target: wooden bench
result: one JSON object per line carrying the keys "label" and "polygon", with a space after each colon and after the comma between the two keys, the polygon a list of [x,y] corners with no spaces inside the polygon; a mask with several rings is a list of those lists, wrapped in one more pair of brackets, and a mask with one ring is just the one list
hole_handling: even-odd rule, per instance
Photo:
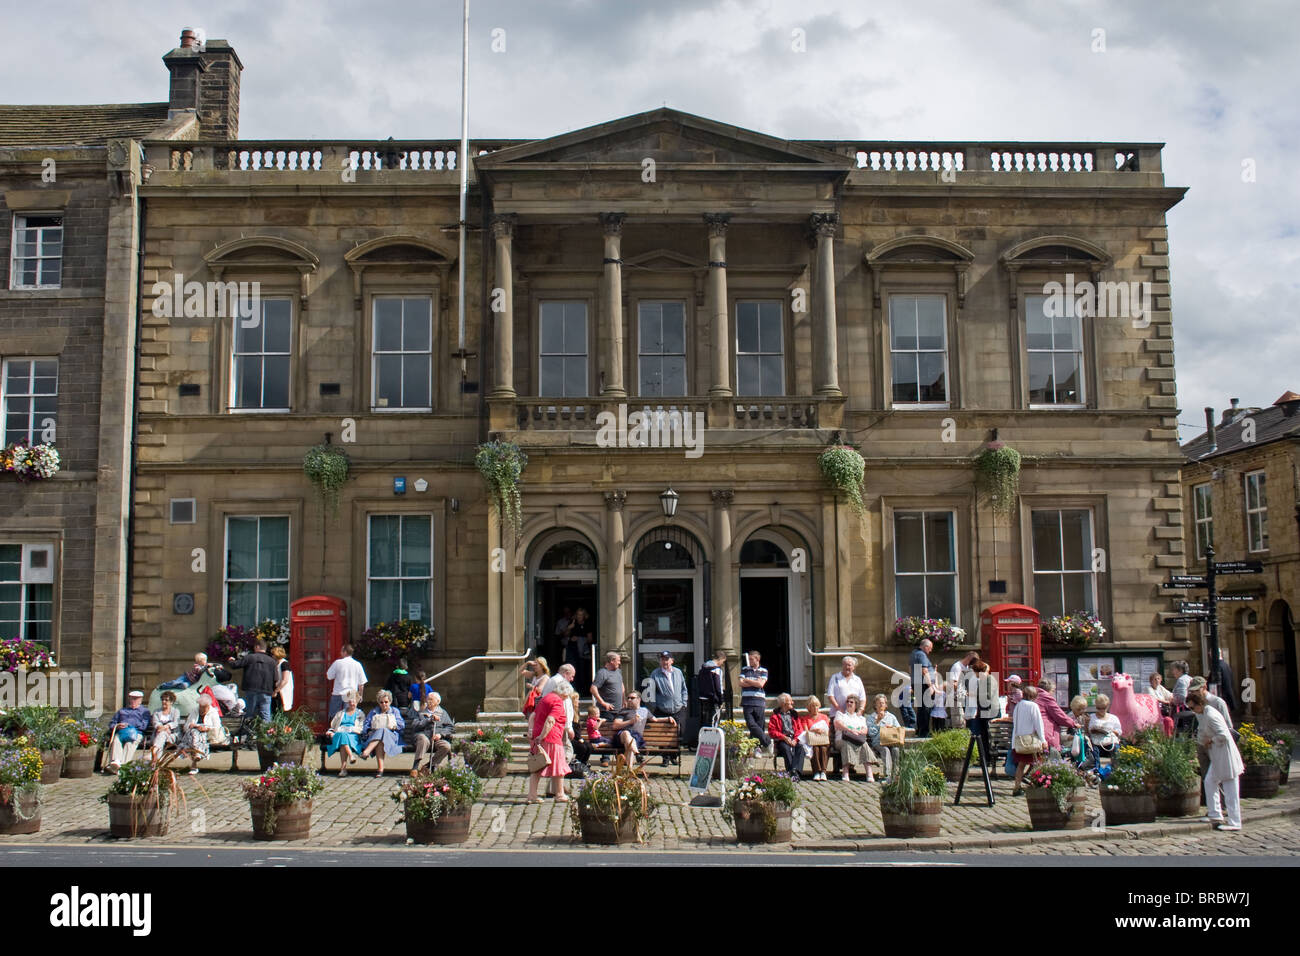
{"label": "wooden bench", "polygon": [[[664,721],[647,720],[642,735],[645,745],[637,749],[643,757],[658,756],[677,760],[677,776],[681,776],[680,728],[675,724]],[[607,742],[597,745],[591,745],[584,729],[583,740],[591,746],[592,753],[607,756],[624,752],[614,741],[615,733],[610,722],[602,720],[599,726],[599,734]]]}
{"label": "wooden bench", "polygon": [[[238,753],[239,749],[254,749],[251,739],[251,727],[247,714],[224,716],[220,718],[221,725],[225,732],[225,743],[209,745],[210,754],[219,751],[229,751],[231,755],[231,766],[227,772],[237,772]],[[107,758],[111,737],[111,730],[101,743],[97,756],[95,770],[101,770],[105,766],[104,762]],[[150,747],[142,743],[136,753],[147,753]],[[175,743],[168,743],[164,752],[177,750]]]}

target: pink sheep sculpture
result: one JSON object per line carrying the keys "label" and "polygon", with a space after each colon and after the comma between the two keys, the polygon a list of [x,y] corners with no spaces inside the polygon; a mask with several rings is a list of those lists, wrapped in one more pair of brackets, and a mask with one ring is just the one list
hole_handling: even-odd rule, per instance
{"label": "pink sheep sculpture", "polygon": [[1157,699],[1152,695],[1134,693],[1132,676],[1122,673],[1114,674],[1111,681],[1112,695],[1110,710],[1119,720],[1122,728],[1122,736],[1130,739],[1135,732],[1151,726],[1161,726],[1166,736],[1173,736],[1173,721],[1169,718],[1161,716]]}

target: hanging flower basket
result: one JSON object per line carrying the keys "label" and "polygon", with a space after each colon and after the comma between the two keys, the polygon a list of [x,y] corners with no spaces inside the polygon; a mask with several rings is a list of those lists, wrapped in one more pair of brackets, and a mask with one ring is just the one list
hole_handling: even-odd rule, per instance
{"label": "hanging flower basket", "polygon": [[1042,638],[1050,643],[1081,649],[1085,648],[1105,637],[1106,629],[1097,616],[1087,611],[1075,611],[1067,615],[1049,617],[1041,623]]}
{"label": "hanging flower basket", "polygon": [[487,486],[490,502],[500,517],[503,525],[508,525],[517,537],[522,528],[522,507],[521,494],[518,486],[521,475],[528,462],[527,456],[516,444],[502,441],[490,441],[478,446],[475,463]]}
{"label": "hanging flower basket", "polygon": [[1009,515],[1014,509],[1019,493],[1019,480],[1022,456],[1014,449],[996,441],[990,443],[974,462],[976,487],[978,492],[989,500],[995,514]]}
{"label": "hanging flower basket", "polygon": [[0,454],[0,472],[12,475],[19,480],[24,482],[51,478],[59,472],[61,463],[59,455],[53,444],[39,444],[32,446],[25,439],[4,447]]}
{"label": "hanging flower basket", "polygon": [[856,514],[860,517],[866,512],[863,497],[865,481],[865,461],[861,454],[851,447],[844,445],[835,445],[822,452],[819,456],[818,461],[823,477],[834,491],[845,496]]}
{"label": "hanging flower basket", "polygon": [[337,518],[339,492],[349,475],[350,469],[350,461],[342,451],[330,444],[323,444],[312,447],[305,455],[303,461],[303,470],[306,477],[311,481],[322,501],[322,508],[327,503],[330,507],[332,516]]}

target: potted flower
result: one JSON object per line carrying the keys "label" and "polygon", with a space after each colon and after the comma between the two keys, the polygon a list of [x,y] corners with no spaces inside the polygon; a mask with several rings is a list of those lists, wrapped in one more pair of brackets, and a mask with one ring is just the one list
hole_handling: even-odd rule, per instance
{"label": "potted flower", "polygon": [[41,808],[43,802],[42,765],[39,750],[23,741],[15,740],[0,746],[0,834],[18,834],[39,832]]}
{"label": "potted flower", "polygon": [[614,770],[590,773],[579,786],[576,794],[570,801],[570,817],[583,842],[610,845],[642,841],[651,828],[653,815],[658,805],[649,792],[649,783],[645,775],[628,768],[622,755],[616,758]]}
{"label": "potted flower", "polygon": [[893,632],[896,639],[910,646],[917,647],[925,639],[931,640],[935,650],[942,651],[950,650],[963,644],[966,636],[964,629],[956,626],[946,619],[932,619],[912,616],[896,619]]}
{"label": "potted flower", "polygon": [[255,720],[252,730],[252,738],[258,749],[260,770],[265,771],[275,763],[291,763],[303,766],[307,748],[315,739],[313,725],[315,717],[313,713],[304,708],[293,710],[276,712],[269,721]]}
{"label": "potted flower", "polygon": [[1241,725],[1237,743],[1245,768],[1240,780],[1240,797],[1270,798],[1277,795],[1280,783],[1281,757],[1279,750],[1258,732],[1254,723]]}
{"label": "potted flower", "polygon": [[400,783],[392,798],[402,809],[402,819],[405,824],[408,842],[426,845],[447,845],[464,843],[468,838],[473,806],[481,796],[484,786],[480,777],[469,767],[445,764],[430,773],[415,774]]}
{"label": "potted flower", "polygon": [[1044,639],[1049,642],[1078,649],[1083,649],[1105,637],[1107,631],[1096,615],[1086,611],[1075,611],[1070,614],[1050,617],[1041,623],[1041,631]]}
{"label": "potted flower", "polygon": [[24,439],[4,447],[0,455],[0,471],[14,475],[19,480],[24,482],[51,478],[59,472],[61,463],[59,455],[53,443],[44,443],[31,445]]}
{"label": "potted flower", "polygon": [[297,840],[309,838],[313,800],[324,788],[318,772],[297,764],[277,764],[270,767],[259,776],[241,784],[244,796],[249,801],[254,838],[260,840]]}
{"label": "potted flower", "polygon": [[1162,733],[1154,736],[1143,746],[1155,787],[1156,812],[1158,816],[1191,817],[1199,814],[1201,782],[1196,758],[1194,741],[1185,737],[1165,737]]}
{"label": "potted flower", "polygon": [[738,843],[788,843],[792,841],[792,812],[801,802],[794,780],[787,773],[770,774],[757,774],[746,777],[737,788],[729,791],[723,809],[724,818],[735,825]]}
{"label": "potted flower", "polygon": [[917,748],[907,747],[902,750],[891,777],[881,788],[880,803],[885,836],[895,838],[937,837],[940,833],[941,814],[946,788],[943,772],[929,761]]}
{"label": "potted flower", "polygon": [[966,765],[970,738],[969,730],[961,729],[951,729],[938,732],[920,742],[920,749],[929,761],[941,769],[947,781],[958,782]]}
{"label": "potted flower", "polygon": [[208,659],[215,662],[228,660],[232,658],[237,659],[255,650],[257,637],[253,630],[240,625],[227,625],[215,633],[205,648]]}
{"label": "potted flower", "polygon": [[1082,829],[1087,825],[1085,781],[1075,766],[1063,760],[1050,760],[1035,765],[1027,775],[1028,787],[1026,794],[1032,830],[1063,829]]}
{"label": "potted flower", "polygon": [[45,672],[57,666],[54,657],[44,645],[20,638],[0,639],[0,671],[16,674],[20,671],[34,671]]}
{"label": "potted flower", "polygon": [[139,760],[122,765],[108,791],[99,800],[109,806],[109,836],[123,838],[162,836],[166,834],[179,803],[183,803],[184,795],[170,766],[175,758],[175,753],[167,753],[159,760]]}
{"label": "potted flower", "polygon": [[1013,512],[1019,492],[1019,481],[1022,457],[1017,451],[995,438],[987,444],[974,461],[975,483],[978,493],[988,500],[994,513],[1006,516]]}
{"label": "potted flower", "polygon": [[1272,743],[1278,752],[1279,776],[1279,784],[1284,787],[1288,781],[1290,761],[1295,745],[1295,733],[1278,728],[1274,728],[1264,733],[1265,739]]}
{"label": "potted flower", "polygon": [[62,777],[70,779],[90,777],[93,773],[95,761],[99,744],[105,732],[98,722],[82,717],[69,717],[64,720],[66,749],[62,769]]}
{"label": "potted flower", "polygon": [[432,630],[420,621],[403,619],[393,622],[380,622],[363,632],[356,645],[359,655],[367,659],[382,660],[392,667],[401,659],[419,656],[432,637]]}
{"label": "potted flower", "polygon": [[1156,802],[1152,775],[1148,765],[1149,760],[1147,752],[1137,746],[1123,745],[1116,755],[1111,771],[1105,778],[1100,787],[1100,795],[1104,822],[1108,825],[1154,822],[1156,817]]}
{"label": "potted flower", "polygon": [[68,729],[55,706],[21,706],[11,712],[11,721],[22,729],[29,742],[39,750],[43,766],[41,782],[47,785],[56,783],[59,779],[69,741]]}
{"label": "potted flower", "polygon": [[758,749],[759,741],[750,735],[745,723],[733,720],[724,720],[719,723],[719,728],[723,731],[725,742],[725,755],[727,776],[735,781],[745,777]]}
{"label": "potted flower", "polygon": [[457,738],[453,744],[453,751],[461,756],[465,763],[480,777],[497,778],[506,776],[508,761],[511,754],[511,745],[508,737],[501,728],[491,727],[486,729],[480,728],[472,735]]}

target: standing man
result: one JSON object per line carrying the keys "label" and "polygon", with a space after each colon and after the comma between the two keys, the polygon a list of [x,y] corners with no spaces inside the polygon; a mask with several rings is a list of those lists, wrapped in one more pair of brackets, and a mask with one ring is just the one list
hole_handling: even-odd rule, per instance
{"label": "standing man", "polygon": [[332,720],[334,715],[343,708],[344,696],[348,691],[355,693],[359,707],[367,677],[361,664],[352,657],[353,647],[349,644],[344,644],[341,649],[342,657],[332,663],[326,673],[326,677],[333,682],[329,704],[329,719]]}
{"label": "standing man", "polygon": [[252,653],[246,654],[240,661],[230,658],[227,663],[228,667],[244,670],[244,678],[241,682],[241,689],[244,693],[247,711],[266,721],[271,720],[271,698],[279,679],[277,664],[274,659],[265,653],[266,645],[263,640],[258,640]]}
{"label": "standing man", "polygon": [[929,737],[930,721],[930,712],[935,696],[935,668],[928,655],[934,646],[928,638],[922,640],[917,648],[911,653],[909,661],[913,698],[913,704],[917,717],[917,738]]}
{"label": "standing man", "polygon": [[947,713],[949,728],[965,728],[967,713],[966,701],[967,693],[966,678],[972,665],[978,658],[978,653],[972,650],[953,663],[948,671],[946,688],[948,704]]}
{"label": "standing man", "polygon": [[[660,653],[660,667],[655,670],[651,677],[654,689],[653,713],[657,717],[672,717],[680,730],[685,726],[688,703],[686,680],[682,671],[674,666],[674,659],[672,653],[666,650]],[[678,757],[664,757],[664,766],[674,765],[678,763]]]}
{"label": "standing man", "polygon": [[582,668],[590,674],[592,643],[594,639],[592,622],[585,608],[579,607],[576,611],[569,627],[569,642],[566,652],[566,661],[573,664],[575,669]]}
{"label": "standing man", "polygon": [[741,692],[742,711],[750,735],[758,739],[762,748],[766,751],[771,747],[771,741],[765,730],[766,695],[764,689],[768,679],[768,671],[761,666],[761,654],[757,651],[749,651],[748,656],[748,665],[741,670]]}
{"label": "standing man", "polygon": [[[593,701],[599,709],[601,720],[611,721],[613,713],[624,700],[624,687],[621,669],[621,655],[617,652],[611,651],[606,654],[604,666],[596,674],[595,679],[590,688]],[[602,756],[600,763],[603,767],[609,763],[609,756]]]}
{"label": "standing man", "polygon": [[711,659],[703,665],[696,679],[697,684],[696,693],[700,709],[701,726],[717,726],[720,713],[724,698],[724,671],[726,663],[726,651],[716,650]]}

